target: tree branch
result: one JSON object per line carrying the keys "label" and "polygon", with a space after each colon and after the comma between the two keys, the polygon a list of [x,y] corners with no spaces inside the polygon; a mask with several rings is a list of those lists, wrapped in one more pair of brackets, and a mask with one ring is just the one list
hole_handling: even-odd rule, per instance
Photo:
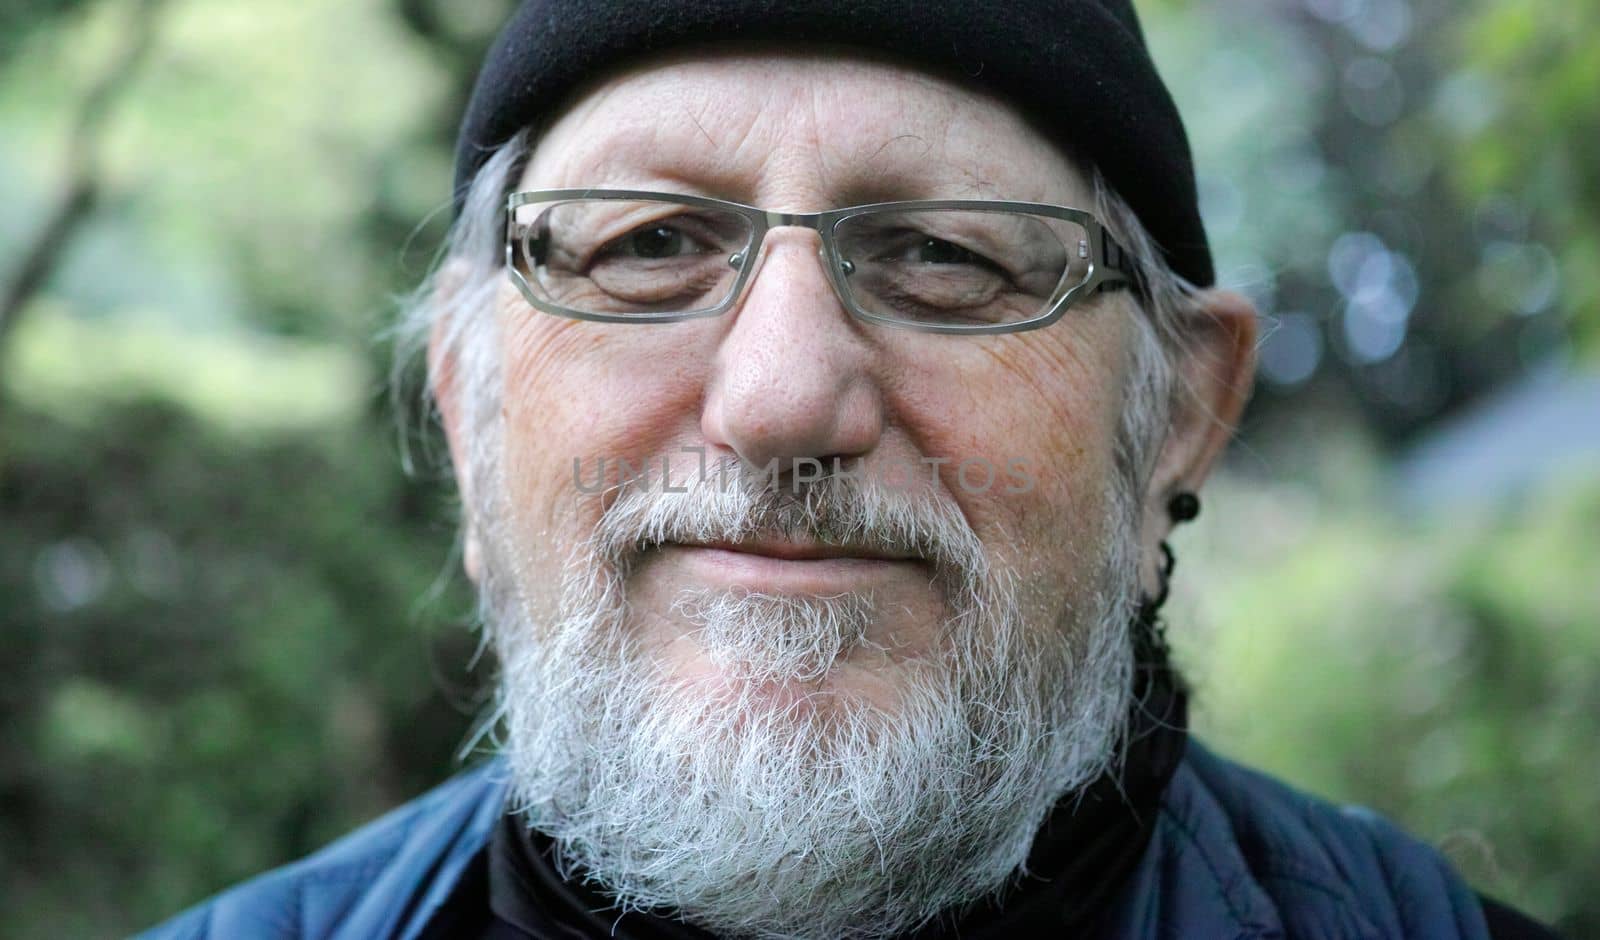
{"label": "tree branch", "polygon": [[137,0],[127,43],[82,99],[68,141],[67,180],[55,207],[29,245],[18,254],[22,260],[0,294],[0,352],[23,312],[55,271],[68,243],[88,218],[103,192],[100,182],[100,152],[106,127],[115,106],[131,84],[130,76],[135,73],[155,42],[160,11],[166,0]]}

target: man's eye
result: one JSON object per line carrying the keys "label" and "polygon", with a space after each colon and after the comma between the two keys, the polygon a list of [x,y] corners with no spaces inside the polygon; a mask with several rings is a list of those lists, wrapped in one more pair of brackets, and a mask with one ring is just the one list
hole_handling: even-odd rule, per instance
{"label": "man's eye", "polygon": [[680,229],[670,225],[650,225],[627,234],[602,251],[601,255],[654,259],[671,258],[686,254],[700,254],[700,246]]}
{"label": "man's eye", "polygon": [[1003,268],[990,258],[952,241],[921,233],[904,232],[899,237],[888,239],[889,244],[876,255],[883,262],[916,265],[961,266],[999,273],[1003,273]]}
{"label": "man's eye", "polygon": [[992,265],[987,259],[963,247],[948,241],[931,237],[921,240],[909,254],[911,260],[919,263],[945,265],[964,264],[988,267]]}
{"label": "man's eye", "polygon": [[633,233],[629,238],[629,245],[633,252],[642,257],[653,258],[668,257],[679,254],[684,245],[685,239],[680,231],[669,226],[656,226]]}

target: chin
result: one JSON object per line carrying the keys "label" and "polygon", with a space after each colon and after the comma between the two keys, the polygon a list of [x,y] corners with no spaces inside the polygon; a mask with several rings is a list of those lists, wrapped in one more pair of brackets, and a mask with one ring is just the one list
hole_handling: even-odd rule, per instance
{"label": "chin", "polygon": [[803,679],[755,677],[736,669],[723,668],[706,656],[669,668],[669,675],[675,678],[682,694],[715,710],[738,710],[747,714],[777,716],[799,719],[836,714],[846,708],[891,715],[900,709],[906,670],[901,666],[881,665],[870,667],[838,664],[823,676]]}

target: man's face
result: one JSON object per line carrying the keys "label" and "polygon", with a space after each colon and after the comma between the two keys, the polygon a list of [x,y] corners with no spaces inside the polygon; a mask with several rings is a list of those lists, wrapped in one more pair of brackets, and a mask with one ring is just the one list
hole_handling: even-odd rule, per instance
{"label": "man's face", "polygon": [[[659,325],[602,324],[538,314],[507,283],[496,305],[499,414],[462,473],[481,564],[487,622],[505,669],[501,692],[516,793],[536,824],[632,904],[673,906],[720,930],[834,934],[864,918],[888,931],[995,888],[1022,859],[1042,815],[1065,789],[1083,784],[1108,760],[1127,702],[1139,516],[1134,481],[1118,459],[1135,311],[1127,293],[1105,295],[1037,332],[974,337],[927,334],[859,322],[845,312],[822,270],[815,232],[783,227],[770,232],[747,293],[726,316]],[[692,193],[796,212],[899,199],[992,198],[1092,206],[1082,176],[1011,108],[936,78],[892,66],[826,57],[725,57],[678,60],[624,74],[585,95],[543,135],[517,188],[607,187]],[[700,465],[758,468],[805,459],[844,461],[861,476],[810,484],[701,475]],[[593,491],[598,472],[613,484],[618,460],[650,468],[645,485]],[[673,465],[675,493],[661,486],[661,460]]]}
{"label": "man's face", "polygon": [[[620,461],[675,461],[674,483],[699,479],[697,449],[753,467],[800,458],[841,459],[884,481],[931,483],[936,467],[943,485],[938,490],[982,542],[992,564],[1016,574],[1032,624],[1039,630],[1072,630],[1073,614],[1099,586],[1090,575],[1107,534],[1102,526],[1114,465],[1131,311],[1127,293],[1084,305],[1048,329],[1010,336],[968,337],[923,334],[850,319],[827,282],[812,231],[781,228],[769,234],[760,266],[739,307],[724,317],[665,325],[596,324],[536,314],[509,286],[502,292],[504,464],[512,533],[530,554],[532,575],[557,571],[575,545],[593,532],[605,501],[576,492],[574,460],[588,489],[602,476],[614,483]],[[521,188],[611,187],[694,193],[794,211],[912,198],[1003,198],[1083,206],[1092,203],[1078,172],[1014,112],[950,84],[893,67],[827,59],[751,58],[685,62],[630,74],[587,95],[548,130],[521,181]],[[841,658],[819,686],[853,690],[891,707],[902,662],[931,654],[945,605],[923,562],[857,556],[825,560],[783,560],[812,546],[756,542],[746,552],[671,544],[640,559],[626,586],[638,636],[682,676],[714,680],[715,667],[672,607],[684,588],[741,588],[781,595],[872,594],[877,609],[864,646]],[[968,460],[967,487],[955,477]]]}

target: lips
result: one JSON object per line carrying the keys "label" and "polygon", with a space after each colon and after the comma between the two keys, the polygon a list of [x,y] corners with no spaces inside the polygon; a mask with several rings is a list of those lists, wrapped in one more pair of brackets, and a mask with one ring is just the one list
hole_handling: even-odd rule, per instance
{"label": "lips", "polygon": [[865,545],[843,545],[769,538],[758,538],[736,541],[681,541],[666,544],[687,548],[708,549],[763,557],[786,561],[812,561],[846,559],[855,559],[873,561],[922,561],[921,556],[907,552],[896,552]]}
{"label": "lips", "polygon": [[930,578],[925,561],[919,556],[860,545],[844,545],[776,539],[746,539],[735,541],[690,541],[661,543],[652,554],[689,582],[784,594],[829,596],[853,591],[878,589],[893,584],[905,584],[908,576],[920,582]]}

